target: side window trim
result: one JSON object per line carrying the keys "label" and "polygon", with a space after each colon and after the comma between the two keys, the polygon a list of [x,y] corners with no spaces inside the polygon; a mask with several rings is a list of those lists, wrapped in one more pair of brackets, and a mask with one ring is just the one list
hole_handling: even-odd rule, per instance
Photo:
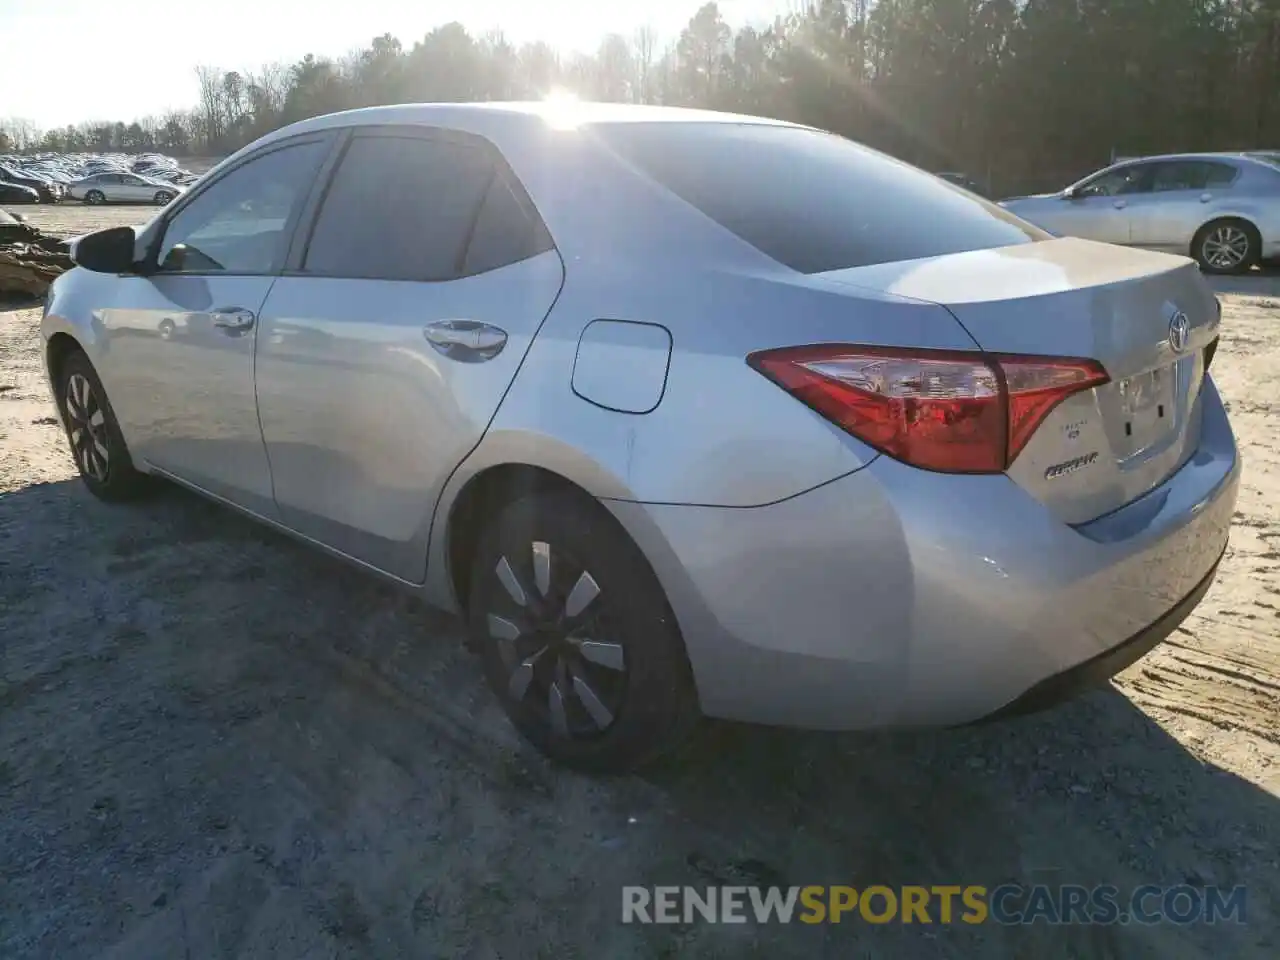
{"label": "side window trim", "polygon": [[[280,150],[314,142],[328,149],[319,169],[322,173],[333,157],[335,136],[332,130],[318,132],[302,134],[272,142],[240,159],[232,166],[218,173],[217,177],[201,184],[198,189],[184,195],[163,214],[162,229],[158,230],[147,253],[145,262],[147,274],[160,275],[157,257],[172,222],[192,203],[227,177],[252,162]],[[318,172],[307,189],[306,197],[292,214],[283,231],[289,239],[286,249],[290,248],[299,225],[301,212],[307,207],[320,179]],[[279,275],[286,261],[283,256],[266,271],[236,275],[241,276],[272,276]],[[171,276],[221,276],[226,274],[218,271],[183,271],[164,275]]]}
{"label": "side window trim", "polygon": [[[493,165],[493,172],[489,186],[481,195],[481,202],[475,211],[457,262],[457,275],[453,280],[465,278],[461,272],[469,255],[472,239],[483,208],[483,198],[496,180],[503,179],[528,215],[539,224],[549,243],[549,250],[557,250],[554,238],[525,187],[497,146],[482,135],[447,128],[416,124],[372,124],[334,129],[335,142],[328,156],[319,169],[312,191],[303,205],[280,274],[284,276],[317,276],[302,269],[323,206],[335,176],[351,142],[358,138],[409,138],[458,143],[482,150]],[[452,282],[452,280],[422,280],[413,282],[429,283]]]}
{"label": "side window trim", "polygon": [[[492,176],[478,206],[459,260],[457,270],[460,279],[484,274],[550,252],[559,253],[549,229],[541,217],[523,185],[509,168],[505,166],[495,166]],[[477,270],[468,268],[474,251],[476,232],[493,190],[499,187],[505,189],[528,220],[531,232],[546,242],[540,249],[532,250],[519,260],[514,260]]]}
{"label": "side window trim", "polygon": [[488,197],[494,186],[503,176],[496,162],[491,164],[488,179],[484,188],[480,193],[479,200],[471,216],[471,220],[457,254],[454,267],[454,279],[460,279],[466,276],[465,268],[475,235],[477,226],[484,211]]}
{"label": "side window trim", "polygon": [[334,143],[318,171],[311,190],[301,207],[280,272],[284,276],[303,275],[302,268],[318,219],[319,213],[327,198],[337,170],[346,154],[356,128],[347,127],[334,130]]}

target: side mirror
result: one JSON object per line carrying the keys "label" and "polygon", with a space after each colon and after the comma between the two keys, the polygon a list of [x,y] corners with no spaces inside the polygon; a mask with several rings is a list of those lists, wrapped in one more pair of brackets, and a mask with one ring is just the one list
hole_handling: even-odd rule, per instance
{"label": "side mirror", "polygon": [[115,274],[134,273],[136,233],[132,227],[115,227],[89,234],[74,240],[71,245],[70,256],[75,264],[93,272]]}
{"label": "side mirror", "polygon": [[1063,191],[1062,195],[1063,199],[1070,201],[1078,199],[1080,195],[1075,188],[1068,188]]}

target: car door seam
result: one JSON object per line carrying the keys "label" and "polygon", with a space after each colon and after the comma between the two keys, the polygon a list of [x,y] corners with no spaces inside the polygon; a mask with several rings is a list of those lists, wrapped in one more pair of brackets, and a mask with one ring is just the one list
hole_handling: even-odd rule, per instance
{"label": "car door seam", "polygon": [[567,281],[567,266],[559,249],[552,247],[561,267],[561,277],[559,286],[548,308],[530,336],[524,352],[501,396],[472,447],[461,456],[449,471],[438,489],[435,503],[432,508],[426,543],[427,551],[420,586],[428,582],[431,548],[435,538],[441,502],[456,474],[482,443],[518,378],[540,332],[558,303]]}
{"label": "car door seam", "polygon": [[262,421],[257,372],[258,347],[260,341],[259,334],[262,328],[262,318],[274,287],[280,278],[278,274],[271,278],[271,282],[257,308],[257,320],[253,327],[252,368],[251,372],[254,395],[255,416],[259,429],[259,438],[268,469],[268,477],[271,490],[271,498],[278,514],[281,508],[276,494],[274,473],[269,446],[266,440]]}

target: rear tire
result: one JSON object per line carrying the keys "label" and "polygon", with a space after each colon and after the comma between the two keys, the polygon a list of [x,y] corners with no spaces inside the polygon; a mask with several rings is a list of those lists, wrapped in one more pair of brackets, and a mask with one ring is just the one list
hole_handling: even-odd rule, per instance
{"label": "rear tire", "polygon": [[675,618],[647,561],[605,509],[582,494],[556,490],[530,494],[501,507],[482,534],[473,556],[468,615],[469,639],[481,658],[487,680],[516,729],[540,751],[562,764],[591,773],[624,773],[671,751],[685,739],[699,716],[694,683]]}
{"label": "rear tire", "polygon": [[1261,250],[1261,236],[1254,225],[1244,220],[1227,218],[1210,222],[1198,231],[1193,241],[1191,253],[1205,273],[1218,274],[1242,273],[1249,270],[1259,261]]}
{"label": "rear tire", "polygon": [[101,500],[112,502],[133,499],[146,491],[149,479],[134,468],[115,415],[98,376],[87,356],[78,349],[64,358],[59,369],[57,397],[73,458],[87,489]]}
{"label": "rear tire", "polygon": [[171,202],[175,195],[165,191],[158,191],[155,195],[154,200],[157,205],[164,206]]}
{"label": "rear tire", "polygon": [[101,191],[95,190],[90,190],[85,194],[84,203],[90,205],[95,205],[105,203],[105,196]]}

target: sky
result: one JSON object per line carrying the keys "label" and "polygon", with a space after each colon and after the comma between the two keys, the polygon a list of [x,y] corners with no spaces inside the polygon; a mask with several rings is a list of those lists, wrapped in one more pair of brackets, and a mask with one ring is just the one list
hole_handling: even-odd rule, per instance
{"label": "sky", "polygon": [[[594,51],[604,33],[617,32],[630,36],[639,26],[653,26],[663,42],[674,40],[703,0],[331,0],[217,0],[207,3],[125,3],[108,0],[0,0],[0,118],[21,117],[44,129],[92,120],[130,120],[196,104],[195,66],[205,64],[225,69],[250,70],[270,61],[293,62],[308,53],[338,57],[367,44],[373,37],[390,31],[407,47],[434,27],[457,19],[475,36],[499,28],[514,45],[541,39],[562,51]],[[795,0],[718,0],[722,15],[733,26],[771,22],[775,15],[798,5]]]}

